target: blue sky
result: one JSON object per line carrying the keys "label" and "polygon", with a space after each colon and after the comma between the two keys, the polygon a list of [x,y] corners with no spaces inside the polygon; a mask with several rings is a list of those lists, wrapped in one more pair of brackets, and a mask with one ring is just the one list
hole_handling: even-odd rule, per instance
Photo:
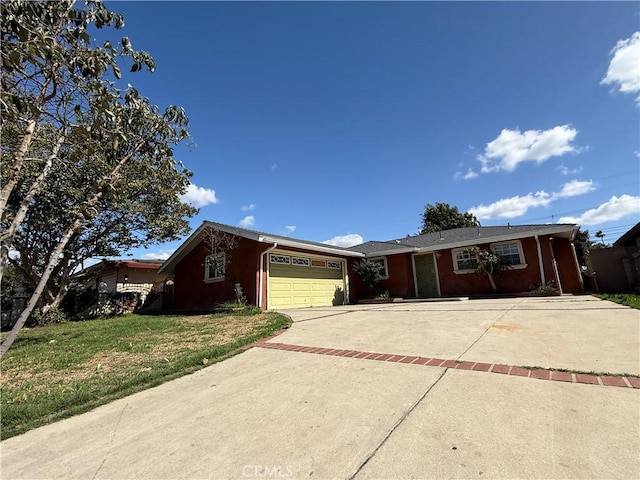
{"label": "blue sky", "polygon": [[[131,74],[123,78],[161,108],[174,104],[184,107],[190,119],[191,144],[178,147],[175,156],[194,172],[188,200],[201,210],[190,222],[193,228],[208,220],[314,241],[346,245],[369,240],[387,240],[419,232],[424,205],[443,202],[474,213],[483,225],[576,222],[593,234],[601,229],[610,243],[640,220],[640,6],[635,2],[175,2],[106,2],[109,7],[124,14],[126,26],[122,32],[109,32],[110,39],[128,35],[134,48],[150,51],[157,63],[156,72]],[[167,257],[181,242],[175,242],[130,252],[135,258]]]}

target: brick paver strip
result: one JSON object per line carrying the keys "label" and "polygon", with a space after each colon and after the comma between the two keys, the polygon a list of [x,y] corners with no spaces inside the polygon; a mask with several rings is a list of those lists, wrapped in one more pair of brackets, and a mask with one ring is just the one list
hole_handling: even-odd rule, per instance
{"label": "brick paver strip", "polygon": [[572,374],[569,372],[552,371],[551,376],[551,380],[567,382],[572,382]]}
{"label": "brick paver strip", "polygon": [[512,367],[510,373],[508,374],[512,375],[528,377],[530,372],[528,369],[519,367]]}
{"label": "brick paver strip", "polygon": [[576,373],[575,375],[576,381],[577,383],[581,383],[599,385],[598,378],[597,376],[588,374],[582,374]]}
{"label": "brick paver strip", "polygon": [[434,359],[429,360],[426,365],[431,366],[439,366],[445,362],[445,361],[446,360],[433,358]]}
{"label": "brick paver strip", "polygon": [[610,386],[626,387],[627,386],[622,377],[608,376],[604,375],[600,377],[602,381],[603,385]]}
{"label": "brick paver strip", "polygon": [[370,353],[370,354],[362,358],[365,358],[363,359],[375,360],[379,358],[379,357],[383,355],[379,353]]}
{"label": "brick paver strip", "polygon": [[549,380],[550,374],[551,373],[549,370],[541,369],[536,369],[531,371],[530,377],[538,379]]}
{"label": "brick paver strip", "polygon": [[263,339],[252,345],[263,348],[324,355],[349,357],[363,359],[449,368],[513,375],[546,380],[598,385],[601,383],[605,386],[631,388],[640,389],[640,378],[621,375],[604,375],[600,376],[543,369],[529,369],[522,367],[499,364],[479,363],[467,361],[446,360],[444,359],[358,351],[305,346],[268,342]]}
{"label": "brick paver strip", "polygon": [[507,365],[503,365],[499,364],[501,365],[493,365],[491,372],[495,373],[506,374],[509,372],[510,367]]}
{"label": "brick paver strip", "polygon": [[348,353],[344,356],[350,357],[354,357],[360,353],[361,352],[356,351],[352,351]]}
{"label": "brick paver strip", "polygon": [[402,355],[394,355],[387,360],[387,361],[392,362],[398,362],[402,359],[406,357]]}
{"label": "brick paver strip", "polygon": [[456,368],[462,370],[471,370],[475,364],[475,362],[472,362],[464,361],[457,364]]}
{"label": "brick paver strip", "polygon": [[625,377],[627,380],[632,386],[632,387],[637,389],[640,388],[640,378],[634,377]]}
{"label": "brick paver strip", "polygon": [[400,359],[400,363],[411,363],[418,359],[418,357],[414,356],[408,356],[401,360]]}
{"label": "brick paver strip", "polygon": [[352,358],[363,358],[370,354],[372,352],[361,352],[357,354]]}
{"label": "brick paver strip", "polygon": [[454,368],[457,366],[457,362],[454,360],[447,360],[439,366],[446,368]]}
{"label": "brick paver strip", "polygon": [[423,365],[425,364],[432,359],[429,358],[419,357],[412,363],[414,364]]}
{"label": "brick paver strip", "polygon": [[473,368],[472,370],[477,371],[483,371],[488,372],[492,365],[493,364],[483,363],[476,363]]}

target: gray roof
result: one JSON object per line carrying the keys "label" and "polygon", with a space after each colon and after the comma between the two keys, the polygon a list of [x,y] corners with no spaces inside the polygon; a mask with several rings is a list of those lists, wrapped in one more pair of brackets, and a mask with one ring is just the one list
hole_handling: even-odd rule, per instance
{"label": "gray roof", "polygon": [[265,248],[272,244],[297,248],[328,254],[353,257],[360,257],[364,256],[362,253],[355,251],[318,242],[307,241],[284,236],[271,234],[228,225],[209,221],[204,221],[201,225],[164,263],[158,273],[171,273],[178,262],[183,258],[198,244],[202,241],[201,233],[205,228],[210,227],[241,237],[260,242],[266,242]]}
{"label": "gray roof", "polygon": [[204,228],[211,227],[242,237],[267,244],[274,244],[341,256],[358,257],[388,255],[410,252],[424,252],[510,240],[538,235],[554,235],[573,239],[578,230],[578,226],[573,224],[514,225],[485,227],[459,228],[434,233],[405,237],[388,241],[371,241],[348,248],[338,247],[322,243],[303,240],[241,228],[209,221],[205,221],[164,263],[158,273],[171,273],[178,262],[188,254],[201,240],[201,233]]}
{"label": "gray roof", "polygon": [[555,235],[573,239],[578,229],[578,225],[570,224],[544,224],[540,225],[515,225],[459,228],[432,233],[409,236],[388,241],[372,241],[351,247],[350,250],[363,253],[368,256],[379,254],[388,254],[416,251],[431,251],[489,243],[543,235]]}
{"label": "gray roof", "polygon": [[640,235],[640,222],[639,222],[629,230],[625,233],[613,243],[613,246],[636,246],[636,240]]}

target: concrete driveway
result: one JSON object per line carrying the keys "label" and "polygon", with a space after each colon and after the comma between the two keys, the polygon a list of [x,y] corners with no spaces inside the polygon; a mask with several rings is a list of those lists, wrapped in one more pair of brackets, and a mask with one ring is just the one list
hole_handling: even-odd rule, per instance
{"label": "concrete driveway", "polygon": [[640,382],[635,375],[640,374],[640,314],[634,310],[585,296],[388,304],[307,309],[286,311],[296,321],[288,331],[234,358],[150,390],[127,397],[89,412],[1,442],[1,478],[379,478],[640,478]]}

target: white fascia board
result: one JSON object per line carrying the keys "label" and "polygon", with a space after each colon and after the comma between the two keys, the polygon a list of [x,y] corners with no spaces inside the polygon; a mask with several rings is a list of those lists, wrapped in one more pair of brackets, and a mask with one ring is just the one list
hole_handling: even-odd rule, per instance
{"label": "white fascia board", "polygon": [[341,256],[358,257],[364,257],[365,255],[361,253],[329,246],[325,247],[310,244],[293,240],[288,240],[281,238],[274,238],[265,235],[258,238],[259,242],[277,243],[279,247],[284,246],[325,253]]}

